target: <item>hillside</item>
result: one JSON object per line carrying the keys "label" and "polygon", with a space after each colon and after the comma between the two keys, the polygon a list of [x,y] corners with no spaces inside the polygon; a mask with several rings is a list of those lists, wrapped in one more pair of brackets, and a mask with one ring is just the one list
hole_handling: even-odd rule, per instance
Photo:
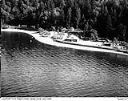
{"label": "hillside", "polygon": [[128,0],[1,0],[1,23],[2,25],[6,24],[11,25],[26,25],[29,27],[34,25],[37,28],[41,27],[45,29],[50,29],[54,25],[57,29],[58,27],[62,27],[71,28],[69,27],[79,28],[85,31],[86,32],[92,29],[94,29],[98,31],[98,36],[108,38],[112,40],[113,40],[115,36],[118,40],[128,42],[128,19],[127,21],[128,15]]}

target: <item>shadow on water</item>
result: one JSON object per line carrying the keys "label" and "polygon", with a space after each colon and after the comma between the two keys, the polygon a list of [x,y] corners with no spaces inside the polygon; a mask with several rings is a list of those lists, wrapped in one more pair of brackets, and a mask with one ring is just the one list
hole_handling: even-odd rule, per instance
{"label": "shadow on water", "polygon": [[89,96],[87,97],[94,96],[128,96],[128,76],[127,78],[128,72],[128,57],[121,56],[113,54],[93,52],[84,51],[72,49],[64,48],[57,47],[43,44],[34,40],[31,36],[21,33],[3,33],[2,36],[3,47],[2,50],[2,69],[1,76],[2,80],[1,89],[1,95],[4,96],[61,96]]}

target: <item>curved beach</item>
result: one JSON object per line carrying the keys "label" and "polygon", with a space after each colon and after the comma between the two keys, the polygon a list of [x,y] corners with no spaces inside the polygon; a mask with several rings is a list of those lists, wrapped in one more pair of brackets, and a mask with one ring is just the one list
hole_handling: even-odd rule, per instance
{"label": "curved beach", "polygon": [[63,47],[75,49],[81,50],[92,51],[102,52],[109,53],[124,55],[128,56],[128,54],[126,53],[125,53],[118,51],[110,49],[98,48],[99,47],[86,46],[88,47],[85,46],[73,44],[69,44],[65,43],[57,42],[52,39],[48,37],[42,37],[39,33],[38,31],[31,31],[16,29],[1,29],[1,31],[8,32],[20,32],[28,34],[35,38],[36,40],[42,43],[58,47]]}

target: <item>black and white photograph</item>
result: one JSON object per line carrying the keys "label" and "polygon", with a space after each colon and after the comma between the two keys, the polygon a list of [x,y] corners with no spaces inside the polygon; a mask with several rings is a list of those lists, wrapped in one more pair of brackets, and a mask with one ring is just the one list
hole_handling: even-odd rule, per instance
{"label": "black and white photograph", "polygon": [[108,97],[106,98],[117,97],[128,97],[128,0],[0,0],[1,4],[1,28],[0,41],[1,73],[1,97],[46,97],[46,98],[50,97],[73,98],[77,97],[82,98],[94,98],[102,97],[100,98]]}

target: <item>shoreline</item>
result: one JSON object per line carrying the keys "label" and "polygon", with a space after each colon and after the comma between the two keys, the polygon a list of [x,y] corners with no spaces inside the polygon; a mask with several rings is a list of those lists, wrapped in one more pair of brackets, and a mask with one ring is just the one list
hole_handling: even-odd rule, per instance
{"label": "shoreline", "polygon": [[124,55],[128,56],[128,54],[126,53],[120,52],[113,50],[102,49],[98,48],[90,47],[85,47],[77,45],[67,44],[56,42],[51,39],[52,38],[47,37],[43,37],[37,32],[39,31],[32,31],[17,29],[1,29],[1,31],[4,31],[11,32],[9,31],[14,32],[18,32],[25,33],[32,36],[33,37],[38,41],[42,43],[54,46],[59,47],[63,47],[75,49],[79,50],[92,51],[100,52],[105,53],[109,53]]}

